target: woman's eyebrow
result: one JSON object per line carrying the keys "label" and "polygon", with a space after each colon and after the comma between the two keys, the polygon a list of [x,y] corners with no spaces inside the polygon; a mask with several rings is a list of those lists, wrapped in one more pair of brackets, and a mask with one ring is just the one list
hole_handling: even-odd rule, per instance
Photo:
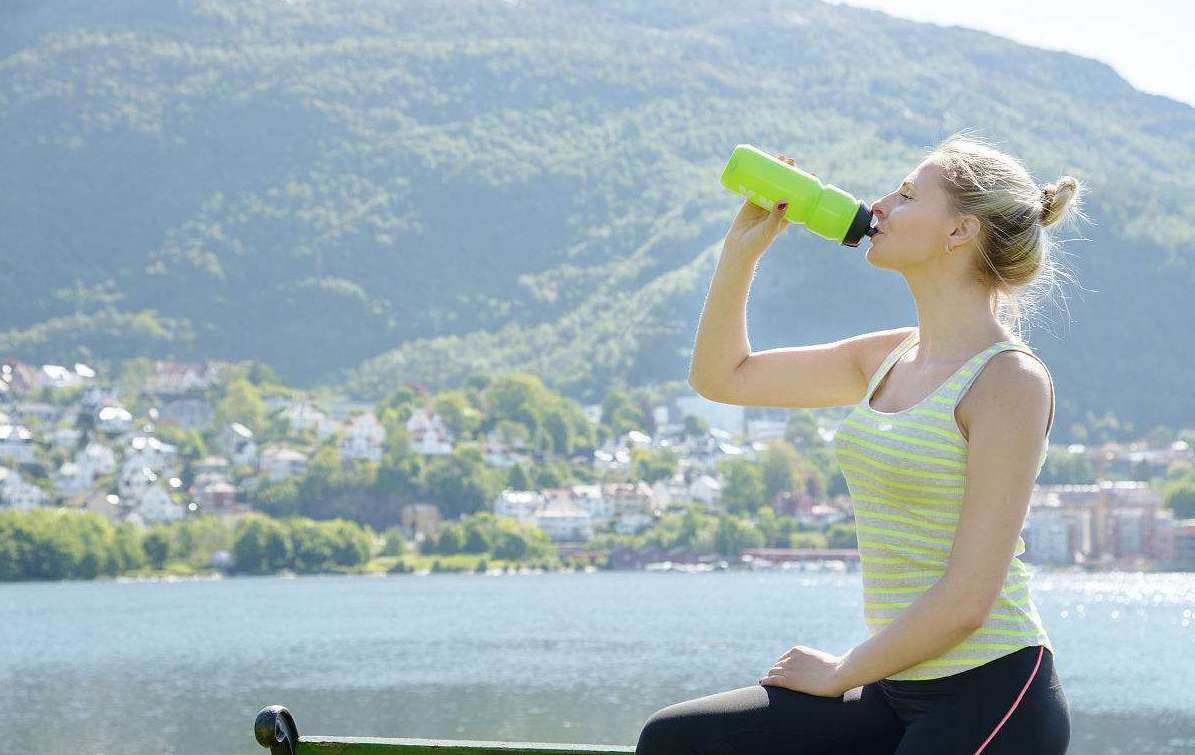
{"label": "woman's eyebrow", "polygon": [[902,183],[899,188],[904,188],[907,186],[910,188],[915,188],[914,183],[908,179],[905,179]]}

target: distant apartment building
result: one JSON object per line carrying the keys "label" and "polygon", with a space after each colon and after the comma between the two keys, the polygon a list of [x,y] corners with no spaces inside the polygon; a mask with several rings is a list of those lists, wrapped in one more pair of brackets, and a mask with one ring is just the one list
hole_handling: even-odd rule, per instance
{"label": "distant apartment building", "polygon": [[1039,485],[1034,489],[1023,535],[1026,544],[1025,561],[1055,564],[1094,563],[1131,566],[1142,558],[1165,563],[1173,557],[1173,522],[1171,513],[1164,509],[1161,497],[1148,483],[1140,481],[1105,481],[1091,484]]}

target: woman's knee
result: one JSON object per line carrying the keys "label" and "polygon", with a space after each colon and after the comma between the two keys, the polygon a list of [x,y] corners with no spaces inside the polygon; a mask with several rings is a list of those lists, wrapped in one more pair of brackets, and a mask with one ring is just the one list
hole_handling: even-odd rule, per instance
{"label": "woman's knee", "polygon": [[636,746],[636,755],[675,755],[692,751],[685,734],[684,720],[674,704],[658,710],[649,717],[641,729]]}

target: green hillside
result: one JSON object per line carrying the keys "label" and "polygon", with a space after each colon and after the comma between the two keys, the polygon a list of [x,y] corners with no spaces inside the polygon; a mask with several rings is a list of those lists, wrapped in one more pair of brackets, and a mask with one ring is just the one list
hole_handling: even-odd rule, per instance
{"label": "green hillside", "polygon": [[[102,4],[21,0],[0,5],[0,354],[53,361],[154,357],[261,359],[297,386],[344,381],[358,397],[375,399],[404,380],[451,386],[473,370],[527,369],[580,400],[595,400],[609,383],[683,379],[698,315],[722,236],[741,201],[716,180],[734,145],[745,142],[792,155],[823,178],[869,200],[891,189],[938,138],[970,126],[1024,158],[1042,183],[1068,172],[1087,184],[1092,226],[1065,230],[1067,262],[1083,286],[1029,336],[1050,364],[1058,387],[1057,442],[1075,420],[1111,412],[1140,426],[1195,424],[1195,401],[1186,389],[1188,302],[1195,242],[1195,108],[1135,90],[1105,64],[976,32],[893,19],[880,13],[813,2],[770,4],[503,1],[421,4],[205,0],[178,4],[133,0]],[[816,342],[916,321],[911,300],[900,278],[868,266],[861,254],[793,228],[764,259],[752,293],[750,323],[754,348]]]}

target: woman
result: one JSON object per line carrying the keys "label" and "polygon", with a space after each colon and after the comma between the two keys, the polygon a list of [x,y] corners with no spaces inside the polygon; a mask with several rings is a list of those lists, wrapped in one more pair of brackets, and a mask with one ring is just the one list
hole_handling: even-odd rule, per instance
{"label": "woman", "polygon": [[1078,182],[1068,176],[1042,188],[1019,161],[974,138],[957,134],[939,144],[897,188],[874,203],[868,262],[903,275],[915,299],[918,326],[876,331],[831,343],[752,353],[745,328],[746,296],[755,265],[774,239],[787,228],[782,199],[770,213],[745,202],[726,237],[701,318],[688,381],[700,394],[722,403],[792,407],[855,406],[836,430],[834,449],[852,496],[860,551],[868,639],[841,656],[796,644],[753,685],[669,705],[650,716],[637,741],[638,755],[691,753],[824,755],[968,753],[1064,754],[1070,737],[1069,707],[1053,665],[1053,647],[1031,598],[1020,535],[1034,481],[1044,461],[1054,410],[1051,374],[1018,335],[1030,281],[1051,283],[1058,272],[1046,229],[1077,208]]}

